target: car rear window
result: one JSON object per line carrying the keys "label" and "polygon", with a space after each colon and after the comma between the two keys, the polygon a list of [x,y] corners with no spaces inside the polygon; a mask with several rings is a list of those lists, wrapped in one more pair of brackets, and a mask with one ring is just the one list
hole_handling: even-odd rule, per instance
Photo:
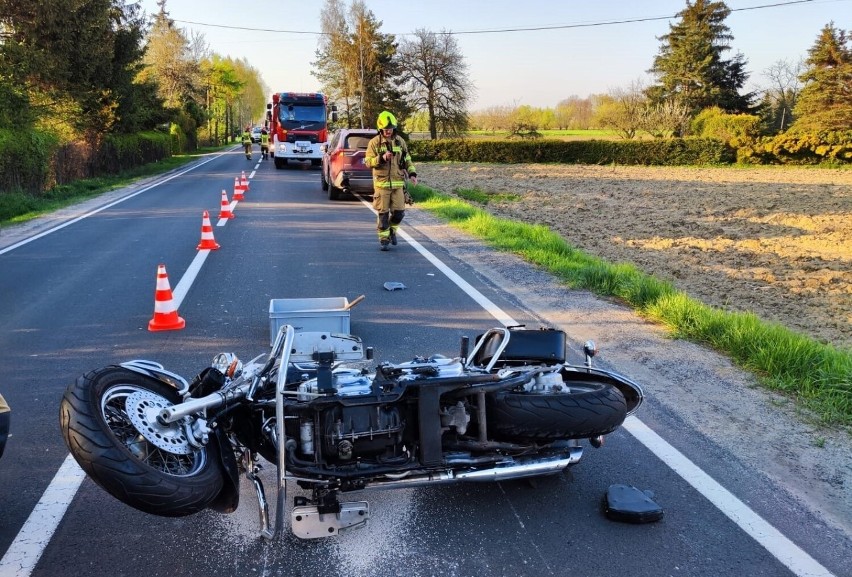
{"label": "car rear window", "polygon": [[358,135],[351,135],[346,138],[345,148],[350,149],[357,149],[366,150],[371,139],[371,137]]}

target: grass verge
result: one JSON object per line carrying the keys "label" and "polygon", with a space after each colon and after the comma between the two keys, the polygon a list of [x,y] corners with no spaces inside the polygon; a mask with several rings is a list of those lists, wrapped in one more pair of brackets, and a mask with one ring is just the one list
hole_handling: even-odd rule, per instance
{"label": "grass verge", "polygon": [[173,156],[160,162],[148,164],[120,174],[80,180],[64,185],[58,185],[38,196],[17,192],[3,192],[0,196],[0,226],[28,221],[45,214],[81,201],[127,185],[141,177],[161,174],[182,166],[206,154],[220,150],[224,147],[217,148],[205,148],[191,154]]}
{"label": "grass verge", "polygon": [[569,245],[561,236],[542,225],[530,225],[498,218],[457,198],[443,194],[422,185],[411,189],[419,208],[429,211],[453,226],[481,239],[494,248],[516,254],[552,273],[569,287],[588,290],[600,295],[614,297],[630,305],[645,317],[664,324],[675,338],[682,338],[708,345],[732,358],[738,365],[756,374],[765,387],[784,393],[815,414],[821,424],[852,426],[852,351],[838,349],[797,333],[780,325],[763,321],[752,314],[728,312],[708,306],[675,289],[673,285],[642,272],[629,263],[612,264],[585,253]]}

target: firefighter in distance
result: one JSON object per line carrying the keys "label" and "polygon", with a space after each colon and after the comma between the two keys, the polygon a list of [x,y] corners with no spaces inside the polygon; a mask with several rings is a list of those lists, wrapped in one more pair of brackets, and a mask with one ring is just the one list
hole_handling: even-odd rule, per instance
{"label": "firefighter in distance", "polygon": [[378,134],[369,142],[365,156],[365,164],[372,169],[374,188],[373,207],[378,212],[377,228],[381,251],[389,251],[389,246],[397,244],[397,229],[404,217],[404,205],[411,202],[406,189],[406,180],[410,179],[412,184],[417,184],[416,171],[406,143],[396,132],[397,126],[397,119],[390,111],[384,111],[379,114],[377,121]]}

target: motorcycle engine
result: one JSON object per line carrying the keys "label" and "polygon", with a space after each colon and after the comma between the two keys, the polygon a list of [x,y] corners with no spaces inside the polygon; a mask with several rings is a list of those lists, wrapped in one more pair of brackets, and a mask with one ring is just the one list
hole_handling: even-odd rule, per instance
{"label": "motorcycle engine", "polygon": [[389,406],[364,405],[366,406],[337,406],[322,413],[323,449],[325,457],[335,457],[342,461],[349,461],[355,458],[368,458],[384,455],[389,457],[400,454],[397,450],[401,445],[404,422],[397,407]]}
{"label": "motorcycle engine", "polygon": [[[384,455],[391,456],[399,454],[404,426],[404,421],[398,408],[391,406],[378,406],[377,405],[349,406],[340,405],[324,410],[320,415],[323,455],[327,458],[339,461],[350,461],[357,458],[370,458]],[[340,368],[333,371],[332,380],[338,397],[354,397],[372,394],[372,379],[355,369]],[[319,392],[317,379],[312,379],[300,384],[298,390],[300,400],[308,400]],[[313,442],[311,428],[303,429],[301,442],[303,454],[313,453]]]}

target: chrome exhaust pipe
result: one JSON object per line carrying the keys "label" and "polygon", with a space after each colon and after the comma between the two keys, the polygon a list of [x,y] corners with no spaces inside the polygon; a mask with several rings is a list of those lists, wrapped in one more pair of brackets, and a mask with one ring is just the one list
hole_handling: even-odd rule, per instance
{"label": "chrome exhaust pipe", "polygon": [[556,457],[543,458],[535,460],[527,460],[523,462],[472,471],[455,472],[451,470],[421,475],[414,475],[371,481],[365,485],[363,489],[388,489],[414,487],[457,482],[494,482],[559,473],[569,466],[578,462],[582,455],[583,447],[571,447],[567,455]]}
{"label": "chrome exhaust pipe", "polygon": [[549,458],[530,461],[519,464],[480,470],[457,473],[456,478],[461,481],[485,482],[499,481],[559,473],[569,466],[579,461],[582,455],[582,447],[571,447],[567,456],[558,458]]}

